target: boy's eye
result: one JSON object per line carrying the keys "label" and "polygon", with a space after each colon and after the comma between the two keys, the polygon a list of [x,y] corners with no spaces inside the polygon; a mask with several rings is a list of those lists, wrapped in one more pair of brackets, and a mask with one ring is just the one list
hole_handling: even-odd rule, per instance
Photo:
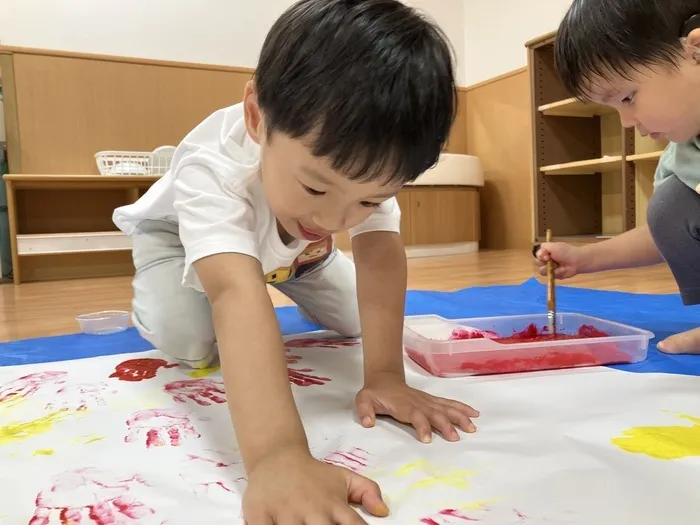
{"label": "boy's eye", "polygon": [[380,203],[376,203],[365,201],[364,201],[360,203],[360,204],[365,207],[374,208],[378,207],[382,204]]}
{"label": "boy's eye", "polygon": [[307,192],[312,195],[317,196],[323,195],[326,193],[325,192],[317,190],[314,189],[305,185],[302,185]]}
{"label": "boy's eye", "polygon": [[635,93],[632,93],[625,98],[621,101],[625,104],[629,104],[633,103],[635,95]]}

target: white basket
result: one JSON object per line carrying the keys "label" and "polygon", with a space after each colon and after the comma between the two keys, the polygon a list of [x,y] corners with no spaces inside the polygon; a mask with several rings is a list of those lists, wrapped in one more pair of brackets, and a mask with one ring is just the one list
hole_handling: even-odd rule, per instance
{"label": "white basket", "polygon": [[151,152],[109,151],[104,151],[98,152],[95,157],[100,175],[164,175],[170,167],[175,148],[171,146],[164,146]]}

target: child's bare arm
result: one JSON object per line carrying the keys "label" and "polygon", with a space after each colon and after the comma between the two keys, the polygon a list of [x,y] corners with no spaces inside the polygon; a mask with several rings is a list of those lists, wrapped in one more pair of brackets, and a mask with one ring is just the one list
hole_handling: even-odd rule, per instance
{"label": "child's bare arm", "polygon": [[222,370],[231,416],[246,469],[253,470],[259,461],[271,452],[286,447],[295,447],[308,452],[306,436],[290,389],[282,339],[274,309],[266,287],[259,261],[247,255],[225,253],[207,257],[195,263],[197,273],[211,303],[213,320],[218,342]]}
{"label": "child's bare arm", "polygon": [[555,271],[557,278],[568,278],[581,273],[593,273],[601,271],[654,265],[664,262],[653,240],[648,226],[644,225],[633,229],[606,241],[580,247],[576,247],[566,243],[543,243],[536,256],[541,266],[540,273],[544,274],[546,262],[551,259],[559,266]]}
{"label": "child's bare arm", "polygon": [[357,412],[363,426],[372,427],[377,414],[389,415],[401,422],[412,425],[416,430],[418,439],[424,442],[432,441],[432,428],[437,429],[449,442],[460,439],[455,426],[467,432],[473,432],[475,427],[470,418],[478,417],[478,411],[458,401],[436,397],[410,387],[406,384],[403,357],[403,327],[406,286],[406,260],[405,249],[398,233],[377,231],[364,233],[353,238],[353,251],[357,269],[358,297],[364,349],[364,387],[356,398]]}
{"label": "child's bare arm", "polygon": [[242,254],[224,253],[203,258],[194,263],[200,281],[211,303],[228,403],[238,442],[248,475],[248,484],[243,501],[243,517],[249,525],[266,525],[270,523],[331,523],[346,525],[365,523],[349,505],[348,501],[362,505],[368,512],[385,517],[388,512],[377,484],[349,470],[315,460],[311,454],[299,414],[289,384],[283,342],[272,303],[268,294],[260,264],[255,258]]}

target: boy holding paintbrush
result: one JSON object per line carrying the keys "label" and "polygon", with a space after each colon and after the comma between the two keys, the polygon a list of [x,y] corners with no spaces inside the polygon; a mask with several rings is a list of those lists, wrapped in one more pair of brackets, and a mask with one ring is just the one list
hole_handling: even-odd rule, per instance
{"label": "boy holding paintbrush", "polygon": [[[604,242],[578,247],[563,243],[544,243],[536,253],[543,275],[548,270],[544,267],[554,261],[556,278],[567,279],[579,273],[646,266],[667,261],[678,284],[685,305],[700,305],[700,153],[700,0],[574,0],[559,29],[555,46],[557,68],[564,85],[582,99],[611,106],[618,110],[624,127],[638,127],[642,135],[668,139],[670,143],[660,161],[655,176],[655,190],[649,205],[646,224]],[[700,327],[662,340],[657,347],[666,353],[700,353]]]}

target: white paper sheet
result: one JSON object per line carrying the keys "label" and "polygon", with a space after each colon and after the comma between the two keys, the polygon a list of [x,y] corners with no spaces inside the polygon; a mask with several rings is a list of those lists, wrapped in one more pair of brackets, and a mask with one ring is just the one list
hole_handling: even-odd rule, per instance
{"label": "white paper sheet", "polygon": [[[459,443],[448,443],[437,437],[431,445],[419,444],[410,428],[383,420],[373,429],[364,429],[355,421],[353,399],[361,384],[361,346],[352,344],[315,347],[295,336],[288,357],[294,392],[316,457],[357,470],[379,482],[392,510],[389,519],[364,518],[370,523],[444,525],[478,523],[494,525],[526,524],[569,525],[696,525],[700,514],[700,378],[674,375],[632,374],[604,368],[449,380],[432,378],[407,360],[409,383],[432,393],[465,401],[481,411],[476,435],[463,435]],[[162,353],[152,352],[0,369],[0,525],[106,524],[242,524],[240,504],[246,481],[224,399],[220,373],[191,378],[189,370],[175,366]],[[117,367],[127,360],[156,358],[150,379]]]}

